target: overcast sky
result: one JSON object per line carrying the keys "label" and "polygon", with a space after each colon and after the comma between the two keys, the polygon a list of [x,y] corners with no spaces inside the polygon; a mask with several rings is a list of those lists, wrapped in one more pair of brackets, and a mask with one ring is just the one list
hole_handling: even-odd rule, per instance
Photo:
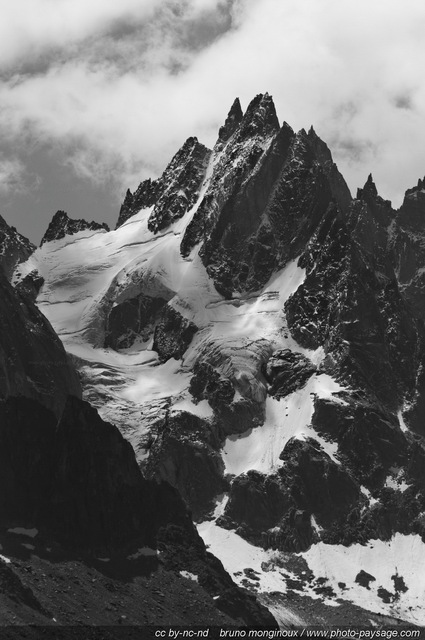
{"label": "overcast sky", "polygon": [[243,109],[257,93],[269,92],[273,96],[280,121],[286,120],[295,130],[312,125],[329,147],[353,194],[372,171],[380,193],[399,207],[404,191],[425,175],[425,85],[423,67],[425,56],[425,2],[419,0],[132,0],[0,0],[0,214],[37,243],[56,209],[65,209],[71,216],[115,223],[126,187],[134,190],[142,178],[158,175],[187,137],[195,134],[204,144],[211,145],[236,95],[240,97]]}

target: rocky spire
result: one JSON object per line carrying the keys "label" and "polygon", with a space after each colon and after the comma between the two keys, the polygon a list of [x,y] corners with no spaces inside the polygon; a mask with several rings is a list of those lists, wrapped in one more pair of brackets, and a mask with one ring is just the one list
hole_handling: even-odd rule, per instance
{"label": "rocky spire", "polygon": [[157,182],[157,195],[154,208],[148,220],[148,229],[155,233],[165,228],[180,218],[195,204],[205,176],[206,170],[212,151],[200,143],[196,137],[190,137],[175,155]]}
{"label": "rocky spire", "polygon": [[280,127],[272,97],[267,93],[263,94],[258,94],[250,103],[246,111],[241,123],[240,133],[241,137],[249,137],[258,134],[263,135],[267,135],[278,132]]}
{"label": "rocky spire", "polygon": [[236,98],[233,103],[223,126],[219,129],[218,140],[220,142],[226,142],[233,134],[236,130],[243,118],[243,113],[241,107],[239,98]]}
{"label": "rocky spire", "polygon": [[140,183],[136,191],[133,194],[128,188],[127,190],[125,198],[121,206],[117,223],[115,228],[117,229],[141,209],[150,207],[155,204],[159,194],[159,181],[148,178]]}
{"label": "rocky spire", "polygon": [[371,173],[369,175],[363,189],[358,188],[357,193],[357,199],[362,200],[367,200],[371,198],[375,198],[379,195]]}
{"label": "rocky spire", "polygon": [[423,233],[425,226],[425,178],[418,180],[417,186],[406,190],[404,199],[398,213],[398,218],[399,222],[405,229],[409,228],[413,231]]}
{"label": "rocky spire", "polygon": [[418,193],[423,192],[425,191],[425,177],[422,179],[418,178],[418,182],[416,186],[410,189],[406,190],[405,194],[405,198],[404,200],[408,199],[412,197],[417,199]]}
{"label": "rocky spire", "polygon": [[[357,196],[351,211],[351,223],[356,230],[356,234],[360,234],[358,238],[362,237],[361,241],[365,249],[368,247],[370,251],[377,255],[385,251],[386,241],[383,236],[386,236],[386,231],[377,242],[377,231],[369,228],[370,223],[381,225],[381,229],[386,228],[394,218],[395,214],[390,201],[382,198],[379,194],[371,173],[369,175],[364,187],[357,190]],[[378,244],[382,248],[378,249]]]}

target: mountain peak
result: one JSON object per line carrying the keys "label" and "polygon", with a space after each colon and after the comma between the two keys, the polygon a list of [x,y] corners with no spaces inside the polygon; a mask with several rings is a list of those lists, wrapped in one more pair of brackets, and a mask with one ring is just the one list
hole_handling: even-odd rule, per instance
{"label": "mountain peak", "polygon": [[358,188],[357,193],[357,199],[362,200],[366,200],[371,198],[375,198],[379,195],[371,173],[369,175],[366,182],[363,188]]}
{"label": "mountain peak", "polygon": [[218,139],[221,142],[226,142],[234,133],[241,122],[243,118],[243,114],[239,98],[237,97],[234,101],[230,109],[224,124],[219,130]]}
{"label": "mountain peak", "polygon": [[422,179],[418,178],[418,182],[416,186],[410,189],[406,190],[405,195],[405,200],[409,198],[416,198],[420,192],[424,193],[425,191],[425,177]]}
{"label": "mountain peak", "polygon": [[268,93],[263,94],[259,94],[250,102],[241,122],[241,136],[248,137],[258,134],[263,135],[267,135],[277,133],[280,128],[273,99]]}
{"label": "mountain peak", "polygon": [[93,230],[98,230],[103,229],[109,232],[109,228],[106,223],[88,222],[83,219],[71,219],[66,212],[62,210],[58,210],[54,215],[49,225],[47,230],[42,239],[40,245],[41,246],[46,242],[61,239],[67,235],[72,235],[80,231],[88,229]]}

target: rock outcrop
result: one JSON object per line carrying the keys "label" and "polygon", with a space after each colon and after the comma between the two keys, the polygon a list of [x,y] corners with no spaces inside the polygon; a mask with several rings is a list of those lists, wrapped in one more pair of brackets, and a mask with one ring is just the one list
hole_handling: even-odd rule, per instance
{"label": "rock outcrop", "polygon": [[[2,527],[20,526],[35,527],[45,531],[68,547],[98,551],[109,551],[120,548],[138,540],[148,546],[156,544],[156,535],[160,526],[167,523],[167,518],[193,534],[193,525],[178,496],[170,487],[149,483],[143,479],[137,466],[131,446],[112,425],[103,422],[91,406],[70,395],[58,423],[54,415],[35,401],[18,398],[10,398],[0,404],[1,420],[2,490]],[[165,505],[169,511],[166,517]]]}
{"label": "rock outcrop", "polygon": [[193,207],[198,197],[205,175],[207,166],[212,152],[199,142],[196,137],[190,137],[184,144],[171,161],[160,178],[153,181],[149,179],[142,182],[133,194],[128,190],[118,218],[117,228],[140,210],[154,206],[148,221],[148,228],[155,233],[161,231],[180,218]]}
{"label": "rock outcrop", "polygon": [[298,551],[307,549],[317,537],[312,525],[313,516],[318,526],[326,529],[337,523],[345,523],[347,516],[361,501],[360,487],[350,474],[339,464],[332,460],[314,439],[290,439],[280,455],[283,465],[275,474],[267,475],[252,471],[235,479],[231,485],[229,501],[220,522],[224,526],[232,528],[236,526],[239,533],[256,544],[279,549],[285,551]]}
{"label": "rock outcrop", "polygon": [[67,235],[73,235],[84,230],[102,230],[109,231],[109,227],[106,223],[88,222],[83,219],[77,219],[77,220],[69,218],[66,212],[59,210],[54,215],[41,241],[41,246],[46,242],[50,242],[54,240],[58,240],[63,238]]}
{"label": "rock outcrop", "polygon": [[196,325],[192,322],[186,319],[177,311],[168,304],[164,309],[154,331],[153,350],[157,352],[161,361],[165,361],[171,358],[180,359],[188,347],[197,329]]}
{"label": "rock outcrop", "polygon": [[265,368],[264,374],[269,384],[269,394],[277,398],[282,398],[303,387],[316,370],[316,368],[308,358],[299,353],[294,352],[289,349],[274,351]]}
{"label": "rock outcrop", "polygon": [[148,179],[139,184],[138,188],[133,193],[128,189],[122,205],[121,206],[116,226],[118,228],[134,215],[142,209],[148,208],[154,205],[158,196],[160,190],[159,181]]}
{"label": "rock outcrop", "polygon": [[165,480],[177,489],[192,512],[194,518],[198,520],[212,509],[216,496],[224,492],[228,485],[223,478],[224,465],[219,452],[221,441],[215,427],[205,420],[186,412],[181,412],[175,415],[169,416],[157,427],[157,436],[150,449],[150,453],[145,472],[147,477]]}
{"label": "rock outcrop", "polygon": [[189,390],[195,401],[207,400],[212,408],[219,410],[225,406],[231,404],[235,394],[234,386],[228,378],[220,374],[216,369],[206,362],[198,361],[195,365],[190,384]]}
{"label": "rock outcrop", "polygon": [[424,278],[425,256],[424,242],[425,238],[425,182],[420,179],[416,187],[407,190],[402,204],[396,215],[395,221],[391,228],[390,241],[398,280],[403,294],[415,315],[421,319],[425,319],[425,282]]}
{"label": "rock outcrop", "polygon": [[107,318],[105,332],[105,347],[110,347],[114,349],[128,348],[133,345],[136,340],[147,341],[153,336],[156,326],[162,317],[162,313],[167,301],[160,297],[152,297],[142,293],[135,297],[126,299],[122,302],[113,306]]}
{"label": "rock outcrop", "polygon": [[68,395],[81,396],[81,389],[77,374],[71,364],[61,342],[48,321],[33,303],[25,296],[14,290],[0,270],[0,397],[23,396],[37,400],[56,414],[60,415]]}
{"label": "rock outcrop", "polygon": [[8,225],[4,219],[0,215],[0,266],[9,282],[17,265],[27,260],[31,254],[35,251],[36,247],[25,237],[18,232],[15,227]]}
{"label": "rock outcrop", "polygon": [[340,375],[351,385],[377,401],[382,402],[395,411],[413,390],[418,366],[419,329],[400,290],[387,247],[387,207],[378,201],[376,208],[361,200],[355,200],[345,218],[333,205],[328,211],[300,260],[300,264],[306,268],[306,279],[285,305],[290,330],[301,346],[313,349],[323,346],[328,355],[325,368],[335,375]]}

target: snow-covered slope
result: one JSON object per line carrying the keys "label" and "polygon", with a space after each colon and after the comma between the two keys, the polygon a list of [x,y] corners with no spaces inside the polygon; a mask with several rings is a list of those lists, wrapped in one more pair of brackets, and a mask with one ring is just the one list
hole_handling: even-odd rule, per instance
{"label": "snow-covered slope", "polygon": [[[269,283],[259,292],[226,300],[217,292],[195,250],[190,258],[182,258],[179,249],[180,235],[193,214],[193,210],[161,235],[155,235],[147,229],[150,209],[139,212],[115,231],[86,231],[44,244],[15,273],[15,282],[36,269],[45,282],[36,302],[58,333],[68,352],[75,357],[84,379],[86,396],[97,406],[102,417],[116,423],[129,437],[136,449],[140,451],[140,438],[159,411],[173,407],[199,413],[199,407],[192,402],[188,390],[192,368],[199,355],[216,347],[223,354],[222,371],[237,382],[247,377],[253,393],[264,400],[266,396],[264,384],[258,381],[255,372],[258,361],[276,349],[286,347],[309,353],[296,345],[285,328],[284,303],[303,281],[303,272],[294,261],[271,278]],[[175,309],[199,328],[181,362],[171,359],[164,363],[159,362],[157,353],[152,350],[152,341],[138,342],[118,352],[104,347],[105,333],[105,318],[112,307],[140,293],[165,297]],[[306,415],[302,427],[308,424],[312,412],[311,402],[302,408]],[[273,413],[273,398],[268,398],[268,414]],[[302,393],[309,398],[310,390]],[[269,416],[265,428],[273,418]]]}
{"label": "snow-covered slope", "polygon": [[[425,585],[423,575],[423,567],[425,555],[425,545],[419,536],[396,534],[390,541],[372,540],[365,545],[356,544],[348,547],[319,543],[314,545],[306,552],[298,554],[286,554],[257,547],[245,541],[233,531],[224,530],[212,521],[199,524],[198,529],[210,551],[219,558],[237,583],[251,590],[270,603],[277,594],[284,594],[288,599],[288,609],[291,605],[290,593],[295,589],[297,594],[320,601],[325,605],[340,608],[348,602],[372,612],[408,622],[415,625],[425,626]],[[280,604],[281,615],[285,613],[285,608]],[[323,620],[327,614],[322,610]]]}

